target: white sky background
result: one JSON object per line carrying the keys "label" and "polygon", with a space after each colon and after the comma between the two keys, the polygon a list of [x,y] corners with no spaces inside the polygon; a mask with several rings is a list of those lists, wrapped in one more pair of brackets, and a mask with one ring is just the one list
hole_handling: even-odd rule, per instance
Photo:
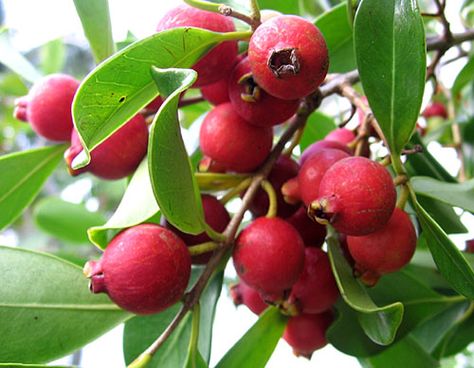
{"label": "white sky background", "polygon": [[[60,37],[72,38],[86,44],[79,19],[76,14],[72,0],[3,0],[6,13],[6,24],[14,33],[13,44],[19,49],[24,51]],[[123,40],[128,30],[140,39],[153,33],[157,22],[163,13],[178,4],[179,0],[155,1],[136,0],[132,1],[109,0],[114,36],[115,40]],[[235,308],[227,295],[227,291],[224,287],[222,298],[219,301],[214,329],[214,339],[212,364],[216,363],[219,359],[245,332],[257,319],[246,307]],[[267,367],[272,368],[289,367],[293,368],[316,367],[338,367],[351,368],[360,366],[356,359],[342,354],[329,346],[315,353],[311,362],[303,358],[298,359],[292,356],[290,347],[281,340]],[[85,347],[82,359],[82,368],[123,367],[121,332],[121,327],[112,331]],[[453,150],[444,149],[435,145],[429,148],[452,174],[456,174],[456,156]],[[448,8],[448,15],[453,22],[453,31],[463,31],[457,20],[458,8],[461,2],[450,0]],[[451,64],[442,78],[449,88],[454,77],[462,66],[462,61]],[[463,219],[468,229],[474,229],[474,223],[472,215]],[[464,234],[453,238],[461,247],[464,240],[473,236]],[[236,274],[230,266],[227,274],[232,277]],[[63,359],[57,363],[68,364],[70,359]]]}

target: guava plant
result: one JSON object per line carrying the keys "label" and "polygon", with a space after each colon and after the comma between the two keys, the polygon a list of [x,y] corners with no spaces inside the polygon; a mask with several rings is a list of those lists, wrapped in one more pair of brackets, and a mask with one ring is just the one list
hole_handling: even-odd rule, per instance
{"label": "guava plant", "polygon": [[[460,16],[465,31],[454,34],[446,16],[447,0],[377,0],[313,2],[250,0],[210,1],[186,0],[157,20],[156,33],[146,38],[113,42],[107,1],[74,0],[96,65],[82,75],[69,76],[62,64],[40,70],[10,46],[7,29],[0,33],[0,61],[8,68],[0,73],[2,118],[18,138],[25,134],[34,147],[21,147],[18,140],[1,137],[9,151],[0,157],[0,227],[7,232],[22,233],[22,226],[34,217],[33,241],[54,241],[49,253],[18,247],[0,246],[0,367],[39,366],[75,351],[120,323],[125,323],[123,342],[124,360],[129,367],[208,367],[213,339],[212,326],[219,294],[227,287],[236,305],[245,305],[260,318],[221,359],[215,367],[265,367],[280,337],[286,340],[297,356],[309,357],[328,343],[370,367],[437,367],[474,341],[474,260],[471,241],[460,251],[448,235],[468,232],[459,216],[474,212],[472,83],[474,76],[472,1],[465,1]],[[95,212],[57,197],[84,177],[91,178]],[[455,149],[459,169],[454,177],[426,149],[433,142]],[[464,60],[464,66],[454,74],[452,86],[443,81],[447,64]],[[237,277],[230,286],[224,278],[225,267],[235,267]],[[59,54],[54,43],[46,58]],[[421,112],[423,97],[430,101]],[[71,251],[71,242],[83,245]]]}

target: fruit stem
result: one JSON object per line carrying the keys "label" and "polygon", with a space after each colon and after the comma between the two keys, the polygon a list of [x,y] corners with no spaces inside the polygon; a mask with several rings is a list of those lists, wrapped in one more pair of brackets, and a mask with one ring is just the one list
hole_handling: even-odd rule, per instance
{"label": "fruit stem", "polygon": [[239,184],[227,192],[220,200],[221,203],[225,205],[225,204],[240,193],[248,188],[252,181],[252,178],[247,178],[239,183]]}
{"label": "fruit stem", "polygon": [[396,206],[397,208],[404,209],[407,201],[409,197],[410,193],[409,188],[406,184],[402,184],[400,188],[400,194],[397,201]]}
{"label": "fruit stem", "polygon": [[296,131],[290,142],[290,145],[286,148],[285,149],[282,154],[283,155],[290,157],[291,157],[293,151],[295,147],[299,145],[300,142],[303,135],[305,126],[302,126]]}
{"label": "fruit stem", "polygon": [[254,25],[256,25],[253,29],[254,31],[261,23],[261,16],[259,7],[258,2],[257,0],[250,0],[250,8],[251,10],[250,17],[253,21],[255,23],[251,26],[254,27]]}
{"label": "fruit stem", "polygon": [[216,173],[208,172],[198,172],[194,174],[194,175],[201,190],[211,190],[215,191],[228,189],[234,187],[238,185],[244,180],[249,178],[249,175],[229,174]]}
{"label": "fruit stem", "polygon": [[398,177],[399,176],[407,176],[407,174],[404,167],[402,162],[400,156],[396,154],[391,154],[391,162],[394,170]]}
{"label": "fruit stem", "polygon": [[146,367],[151,360],[153,356],[149,353],[145,352],[142,354],[129,365],[128,364],[127,368],[142,368]]}
{"label": "fruit stem", "polygon": [[188,352],[188,359],[192,363],[186,366],[194,367],[197,359],[198,347],[199,334],[200,320],[200,303],[198,302],[193,306],[192,313],[192,325],[191,334]]}
{"label": "fruit stem", "polygon": [[210,226],[205,222],[204,221],[204,226],[206,234],[214,241],[217,242],[221,242],[226,240],[226,236],[221,233],[216,231]]}
{"label": "fruit stem", "polygon": [[271,184],[268,180],[264,180],[261,182],[261,186],[265,191],[268,196],[269,204],[268,210],[266,216],[268,218],[272,218],[276,216],[277,214],[278,205],[277,202],[277,198],[275,190]]}
{"label": "fruit stem", "polygon": [[218,243],[211,241],[210,242],[206,242],[188,247],[188,250],[191,256],[196,256],[216,250],[219,246],[218,247]]}

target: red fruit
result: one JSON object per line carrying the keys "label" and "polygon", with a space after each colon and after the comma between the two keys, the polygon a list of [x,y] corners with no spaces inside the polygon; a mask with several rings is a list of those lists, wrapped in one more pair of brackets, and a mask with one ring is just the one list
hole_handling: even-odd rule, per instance
{"label": "red fruit", "polygon": [[203,154],[223,165],[230,171],[245,172],[249,172],[255,169],[265,160],[271,149],[273,138],[273,132],[271,128],[266,128],[254,126],[249,124],[237,114],[230,103],[226,103],[214,107],[207,115],[204,120],[200,130],[200,144]]}
{"label": "red fruit", "polygon": [[391,177],[388,171],[381,165],[364,157],[348,157],[337,162],[327,170],[320,183],[318,199],[311,203],[309,211],[311,216],[315,217],[317,221],[323,224],[330,223],[338,231],[348,235],[365,235],[381,229],[389,220],[395,206],[396,198],[396,191]]}
{"label": "red fruit", "polygon": [[377,231],[364,236],[347,236],[347,244],[351,255],[355,262],[356,273],[360,274],[363,281],[372,286],[381,275],[388,273],[397,271],[408,263],[412,257],[415,251],[417,238],[415,229],[408,215],[401,209],[395,208],[387,224]]}
{"label": "red fruit", "polygon": [[448,119],[448,114],[445,105],[439,102],[434,102],[430,104],[429,104],[424,111],[423,110],[422,116],[426,118],[426,119],[434,117],[440,117],[444,119]]}
{"label": "red fruit", "polygon": [[333,320],[333,315],[329,312],[318,314],[302,314],[290,318],[286,327],[283,337],[293,349],[293,353],[297,356],[303,356],[309,359],[314,351],[323,347],[328,343],[325,335],[328,328],[331,324]]}
{"label": "red fruit", "polygon": [[28,95],[17,100],[14,115],[17,119],[29,122],[36,133],[45,138],[55,141],[69,141],[73,127],[73,122],[71,108],[73,99],[80,82],[70,76],[62,74],[53,74],[37,80],[30,90]]}
{"label": "red fruit", "polygon": [[198,172],[202,172],[225,173],[226,169],[225,166],[213,160],[209,157],[208,156],[204,156],[200,161],[198,165]]}
{"label": "red fruit", "polygon": [[327,233],[326,226],[320,224],[310,219],[304,206],[301,206],[295,213],[286,219],[289,223],[293,225],[303,239],[305,246],[320,247],[324,244]]}
{"label": "red fruit", "polygon": [[113,238],[99,261],[89,261],[84,268],[84,272],[90,279],[90,288],[93,293],[105,292],[118,305],[124,309],[137,314],[150,314],[157,313],[176,303],[182,296],[188,283],[191,269],[191,258],[183,241],[171,231],[155,224],[142,224],[123,231]]}
{"label": "red fruit", "polygon": [[465,252],[470,253],[474,253],[474,239],[470,239],[465,241]]}
{"label": "red fruit", "polygon": [[350,157],[351,156],[342,150],[334,149],[325,149],[312,155],[301,168],[298,177],[299,190],[302,201],[308,206],[316,199],[319,197],[319,189],[321,180],[329,168],[337,162],[343,159]]}
{"label": "red fruit", "polygon": [[282,123],[287,120],[296,113],[299,105],[299,100],[283,100],[272,96],[265,92],[253,79],[250,67],[249,59],[246,57],[235,66],[228,81],[229,95],[232,104],[237,113],[250,123],[259,126],[268,127]]}
{"label": "red fruit", "polygon": [[354,133],[350,130],[346,128],[339,128],[330,132],[324,139],[324,140],[329,141],[334,141],[346,145],[350,143],[356,138]]}
{"label": "red fruit", "polygon": [[[223,232],[230,220],[230,217],[224,205],[212,195],[205,194],[201,195],[205,221],[212,229],[218,232]],[[180,231],[166,221],[165,222],[164,226],[170,229],[178,235],[186,244],[188,246],[196,245],[202,243],[211,241],[208,235],[204,232],[196,235],[188,234]],[[208,252],[197,256],[193,256],[192,260],[194,264],[206,264],[212,255],[212,252]]]}
{"label": "red fruit", "polygon": [[[233,21],[229,18],[223,15],[213,12],[205,11],[183,4],[168,11],[158,23],[156,30],[159,31],[180,27],[195,27],[217,32],[232,32],[236,30]],[[238,48],[236,41],[227,41],[218,45],[210,51],[196,63],[193,67],[198,73],[198,78],[194,85],[196,87],[201,87],[216,82],[229,74],[237,57]]]}
{"label": "red fruit", "polygon": [[251,67],[254,79],[266,92],[278,98],[290,100],[298,99],[308,95],[315,91],[325,78],[328,68],[328,50],[324,39],[318,28],[312,23],[301,17],[290,15],[282,15],[270,19],[257,28],[250,40],[248,52]]}
{"label": "red fruit", "polygon": [[234,265],[239,277],[249,285],[265,295],[269,294],[273,295],[277,294],[281,295],[295,283],[303,269],[304,261],[304,244],[296,229],[287,222],[279,218],[269,218],[259,217],[242,231],[237,239],[233,254]]}
{"label": "red fruit", "polygon": [[[278,158],[268,177],[268,181],[272,184],[277,196],[277,217],[286,218],[296,211],[298,209],[298,205],[293,205],[286,202],[283,197],[281,190],[282,185],[289,179],[298,174],[299,166],[293,159],[283,155]],[[258,217],[263,216],[267,213],[269,205],[268,194],[262,189],[259,190],[250,205],[249,208],[254,217]]]}
{"label": "red fruit", "polygon": [[73,130],[71,137],[71,146],[65,153],[65,160],[71,175],[75,176],[87,171],[101,178],[112,180],[123,178],[133,173],[140,163],[146,154],[148,141],[148,128],[144,118],[138,114],[114,133],[91,152],[91,160],[88,166],[77,170],[72,169],[71,165],[73,160],[83,149],[76,130]]}
{"label": "red fruit", "polygon": [[246,284],[244,281],[240,280],[238,284],[233,285],[230,290],[230,293],[234,303],[237,306],[243,304],[247,306],[254,314],[260,315],[268,306],[257,291]]}
{"label": "red fruit", "polygon": [[214,83],[201,87],[201,93],[204,98],[213,105],[217,105],[228,102],[230,101],[229,97],[228,88],[228,78],[224,76],[224,78]]}
{"label": "red fruit", "polygon": [[295,304],[302,313],[321,313],[331,308],[338,298],[339,292],[332,271],[329,259],[326,253],[321,249],[308,246],[305,250],[305,261],[303,271],[298,280],[293,286],[289,299],[290,303]]}
{"label": "red fruit", "polygon": [[345,152],[352,156],[352,150],[346,145],[337,141],[329,140],[322,140],[314,143],[307,147],[302,154],[300,158],[300,165],[303,165],[308,158],[322,150],[329,148],[332,149],[337,149]]}

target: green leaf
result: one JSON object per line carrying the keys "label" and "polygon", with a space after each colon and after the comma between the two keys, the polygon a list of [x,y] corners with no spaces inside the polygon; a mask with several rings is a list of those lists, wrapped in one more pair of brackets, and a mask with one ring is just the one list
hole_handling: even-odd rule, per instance
{"label": "green leaf", "polygon": [[287,321],[287,317],[283,316],[277,308],[270,307],[262,314],[258,320],[246,333],[223,357],[216,366],[216,368],[239,368],[248,366],[248,362],[252,362],[252,368],[264,368],[283,333]]}
{"label": "green leaf", "polygon": [[5,27],[4,29],[0,29],[0,62],[17,74],[19,75],[29,82],[33,83],[42,76],[31,63],[11,45],[9,37],[8,31]]}
{"label": "green leaf", "polygon": [[197,351],[195,356],[188,355],[187,360],[184,367],[187,368],[208,368],[208,364],[205,362],[203,357],[202,356],[199,351]]}
{"label": "green leaf", "polygon": [[356,62],[354,50],[353,35],[352,25],[349,22],[347,3],[342,3],[322,15],[316,19],[315,23],[322,33],[326,41],[329,52],[329,61],[330,59],[329,70],[330,73],[340,73],[347,72],[356,68]]}
{"label": "green leaf", "polygon": [[336,124],[332,118],[319,111],[316,111],[309,116],[306,124],[303,135],[300,142],[300,147],[302,151],[310,145],[315,142],[323,139],[328,133],[337,128]]}
{"label": "green leaf", "polygon": [[453,184],[455,183],[447,183],[433,179],[429,177],[412,177],[410,180],[416,193],[435,199],[450,205],[462,208],[471,212],[474,212],[474,179],[461,183]]}
{"label": "green leaf", "polygon": [[46,181],[61,160],[65,149],[64,145],[58,145],[28,150],[5,155],[0,157],[0,171],[2,174],[2,179],[0,183],[0,229],[3,229],[14,221],[32,201],[40,191]]}
{"label": "green leaf", "polygon": [[113,40],[111,22],[109,12],[108,0],[74,0],[75,7],[82,24],[83,29],[95,58],[96,62],[100,62],[110,56],[115,52],[115,45]]}
{"label": "green leaf", "polygon": [[474,314],[471,312],[470,316],[452,329],[448,334],[444,340],[436,350],[435,355],[442,356],[450,356],[458,353],[465,349],[468,345],[474,341]]}
{"label": "green leaf", "polygon": [[299,1],[293,0],[258,0],[259,8],[262,9],[271,9],[276,10],[284,14],[293,14],[297,15],[300,14],[300,10]]}
{"label": "green leaf", "polygon": [[0,276],[0,323],[2,330],[0,337],[0,362],[43,363],[64,356],[104,333],[127,318],[129,314],[123,311],[109,301],[105,295],[94,295],[90,293],[87,282],[80,268],[50,255],[17,248],[0,247],[0,268],[2,272]]}
{"label": "green leaf", "polygon": [[51,41],[50,41],[42,46],[40,51],[41,61],[41,69],[45,75],[62,72],[65,61],[65,47],[64,43],[62,39],[56,39]]}
{"label": "green leaf", "polygon": [[421,205],[429,214],[441,227],[446,233],[450,234],[465,233],[468,231],[461,221],[458,215],[457,215],[452,207],[436,200],[420,195],[418,195],[418,200]]}
{"label": "green leaf", "polygon": [[409,140],[415,126],[419,113],[422,101],[425,83],[426,63],[426,49],[423,23],[416,2],[411,0],[363,0],[357,10],[354,27],[355,50],[360,77],[364,90],[374,114],[384,134],[392,154],[399,154]]}
{"label": "green leaf", "polygon": [[471,83],[474,77],[474,57],[471,57],[458,74],[455,80],[451,89],[452,95],[454,96],[458,95],[465,86],[469,83]]}
{"label": "green leaf", "polygon": [[56,366],[37,364],[30,364],[12,363],[0,363],[0,367],[15,368],[75,368],[72,366]]}
{"label": "green leaf", "polygon": [[472,268],[461,253],[438,224],[432,218],[414,198],[414,204],[417,215],[423,230],[430,250],[434,260],[440,272],[457,292],[471,299],[474,299],[474,273]]}
{"label": "green leaf", "polygon": [[137,225],[148,220],[153,217],[157,217],[159,213],[159,208],[155,200],[148,171],[148,161],[144,159],[133,175],[118,207],[112,216],[104,225],[92,227],[88,231],[89,240],[100,248],[105,249],[108,243],[117,232],[122,229]]}
{"label": "green leaf", "polygon": [[328,240],[328,249],[332,267],[341,295],[348,305],[358,312],[358,318],[361,326],[369,338],[370,338],[376,343],[382,345],[387,345],[393,342],[397,330],[401,323],[404,310],[403,304],[397,302],[381,307],[377,306],[370,297],[365,288],[360,282],[353,277],[351,268],[344,256],[337,241],[331,237]]}
{"label": "green leaf", "polygon": [[161,107],[151,127],[148,153],[150,178],[154,194],[162,212],[168,221],[179,229],[187,233],[198,234],[205,230],[203,213],[200,193],[181,134],[177,111],[180,93],[190,87],[197,78],[197,73],[189,69],[163,69],[153,68],[153,75],[162,95],[168,96]]}
{"label": "green leaf", "polygon": [[89,227],[103,223],[105,219],[101,213],[88,211],[84,205],[68,202],[56,197],[47,197],[38,202],[34,209],[34,218],[38,227],[47,233],[62,240],[81,244],[88,243],[87,230]]}
{"label": "green leaf", "polygon": [[151,67],[168,68],[174,67],[181,68],[190,67],[213,46],[222,41],[242,37],[242,33],[231,33],[221,34],[199,29],[189,28],[178,28],[158,33],[139,41],[122,50],[98,66],[82,83],[76,94],[73,105],[74,122],[85,148],[84,154],[77,158],[73,164],[74,168],[85,166],[89,160],[89,151],[93,149],[129,120],[142,108],[159,94],[151,73]]}

